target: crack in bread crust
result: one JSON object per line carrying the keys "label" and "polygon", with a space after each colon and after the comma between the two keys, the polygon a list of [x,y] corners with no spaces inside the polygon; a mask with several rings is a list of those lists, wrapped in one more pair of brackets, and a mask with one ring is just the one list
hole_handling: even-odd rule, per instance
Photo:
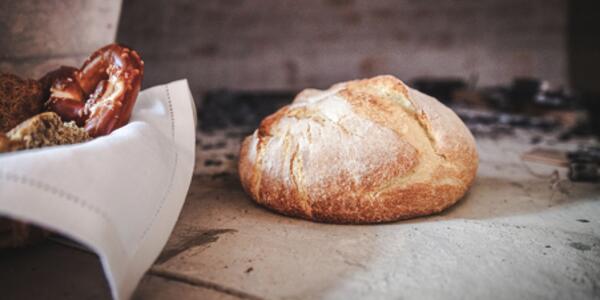
{"label": "crack in bread crust", "polygon": [[[432,98],[406,87],[400,80],[390,76],[380,76],[370,79],[340,83],[325,91],[305,90],[296,97],[293,103],[264,119],[257,131],[243,143],[240,158],[240,177],[245,188],[255,201],[281,213],[318,221],[342,223],[363,223],[384,222],[439,212],[460,199],[474,179],[478,163],[474,138],[454,113]],[[255,144],[255,156],[247,148]]]}

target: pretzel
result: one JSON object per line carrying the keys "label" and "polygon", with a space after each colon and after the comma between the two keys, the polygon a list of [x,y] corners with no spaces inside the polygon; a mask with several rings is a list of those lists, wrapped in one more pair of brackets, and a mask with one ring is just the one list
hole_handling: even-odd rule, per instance
{"label": "pretzel", "polygon": [[80,69],[68,67],[62,67],[47,74],[39,81],[51,83],[50,93],[46,106],[48,110],[53,111],[60,115],[64,122],[75,121],[79,126],[83,126],[90,136],[95,137],[105,135],[128,123],[134,105],[141,86],[144,64],[136,51],[117,44],[111,44],[94,52],[84,63]]}

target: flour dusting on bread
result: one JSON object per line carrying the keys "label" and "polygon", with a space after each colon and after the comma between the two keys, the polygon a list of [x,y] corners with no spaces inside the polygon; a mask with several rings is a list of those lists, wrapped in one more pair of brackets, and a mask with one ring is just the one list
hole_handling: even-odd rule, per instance
{"label": "flour dusting on bread", "polygon": [[392,76],[380,76],[375,78],[340,83],[325,91],[310,89],[301,92],[292,103],[263,120],[259,128],[243,142],[240,156],[239,171],[243,186],[256,202],[282,213],[320,221],[348,223],[365,223],[389,221],[437,212],[456,202],[466,191],[474,178],[478,163],[474,139],[468,130],[453,112],[434,99],[411,89]]}

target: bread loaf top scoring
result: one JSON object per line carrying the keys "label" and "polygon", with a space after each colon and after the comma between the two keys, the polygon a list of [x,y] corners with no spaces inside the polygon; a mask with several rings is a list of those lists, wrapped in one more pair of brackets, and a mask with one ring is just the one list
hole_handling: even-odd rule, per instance
{"label": "bread loaf top scoring", "polygon": [[464,195],[475,176],[478,164],[478,157],[473,137],[461,120],[449,109],[433,98],[410,88],[392,76],[379,76],[374,78],[337,84],[325,91],[307,89],[300,93],[291,104],[264,119],[254,134],[246,138],[241,149],[239,166],[240,178],[245,189],[257,202],[282,213],[321,221],[350,223],[364,223],[390,221],[438,212],[452,204]]}

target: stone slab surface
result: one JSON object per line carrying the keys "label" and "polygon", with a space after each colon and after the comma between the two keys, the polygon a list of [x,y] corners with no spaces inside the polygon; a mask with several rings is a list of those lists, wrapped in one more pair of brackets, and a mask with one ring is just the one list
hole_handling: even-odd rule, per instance
{"label": "stone slab surface", "polygon": [[[592,298],[600,296],[600,185],[568,182],[564,169],[524,162],[519,157],[532,147],[525,138],[479,139],[481,164],[477,179],[470,193],[453,208],[439,215],[382,225],[350,226],[319,224],[280,216],[253,204],[243,192],[236,177],[211,179],[207,177],[196,178],[174,234],[166,249],[167,255],[158,261],[153,270],[173,272],[259,297],[270,298],[290,298],[361,299],[366,297],[383,298],[495,298],[502,299],[525,298]],[[574,145],[551,145],[555,148],[571,149]]]}
{"label": "stone slab surface", "polygon": [[[359,299],[423,299],[513,299],[518,298],[591,299],[600,297],[600,185],[573,183],[567,180],[564,169],[521,161],[520,156],[532,147],[527,137],[494,139],[478,139],[481,161],[477,179],[469,194],[452,208],[439,215],[380,225],[356,226],[322,224],[284,217],[255,205],[243,192],[237,178],[229,175],[195,177],[180,219],[164,251],[139,286],[134,299]],[[68,298],[102,299],[109,296],[98,262],[94,256],[78,250],[45,244],[18,254],[0,254],[0,289],[20,298],[35,298],[43,292]],[[551,147],[567,149],[575,146],[555,144]]]}

